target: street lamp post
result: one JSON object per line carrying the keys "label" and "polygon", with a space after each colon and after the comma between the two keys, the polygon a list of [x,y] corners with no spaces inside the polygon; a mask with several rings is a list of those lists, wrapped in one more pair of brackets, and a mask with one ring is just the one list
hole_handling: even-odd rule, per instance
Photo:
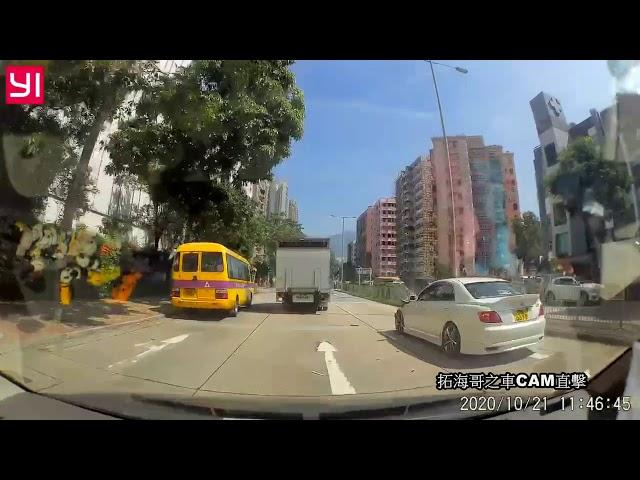
{"label": "street lamp post", "polygon": [[342,219],[342,223],[341,246],[341,250],[340,273],[340,285],[343,289],[344,279],[344,223],[345,219],[354,219],[358,217],[352,216],[338,216],[331,214],[330,217]]}
{"label": "street lamp post", "polygon": [[433,66],[433,63],[455,69],[457,71],[464,74],[469,73],[466,69],[428,60],[425,61],[429,63],[434,85],[440,117],[447,161],[451,195],[451,206],[452,212],[451,216],[453,235],[452,233],[453,247],[452,252],[453,274],[454,278],[458,276],[457,249],[456,217],[455,210],[455,201],[453,187],[452,171],[449,148],[441,104],[435,73]]}

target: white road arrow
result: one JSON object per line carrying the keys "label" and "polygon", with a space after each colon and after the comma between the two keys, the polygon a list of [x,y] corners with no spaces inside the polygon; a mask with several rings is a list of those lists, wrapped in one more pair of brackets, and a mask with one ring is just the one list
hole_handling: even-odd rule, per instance
{"label": "white road arrow", "polygon": [[323,341],[318,345],[317,350],[319,352],[323,352],[330,383],[331,390],[333,395],[355,394],[356,391],[340,368],[333,353],[337,351],[329,342]]}
{"label": "white road arrow", "polygon": [[[135,363],[141,358],[151,353],[159,351],[163,349],[169,345],[174,344],[181,342],[186,339],[190,335],[186,334],[176,336],[168,339],[162,340],[159,345],[152,345],[148,347],[145,351],[137,355],[131,359],[126,359],[115,363],[108,366],[108,368],[112,368],[123,364],[128,362]],[[150,344],[152,342],[147,342],[139,344],[135,344],[135,346],[142,346]]]}

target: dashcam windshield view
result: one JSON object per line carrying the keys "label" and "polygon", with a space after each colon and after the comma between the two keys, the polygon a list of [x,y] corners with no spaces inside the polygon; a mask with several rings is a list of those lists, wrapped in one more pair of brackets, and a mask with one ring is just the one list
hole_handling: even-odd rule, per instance
{"label": "dashcam windshield view", "polygon": [[0,60],[0,418],[257,419],[640,419],[640,61],[489,61],[435,60],[395,61],[183,60]]}

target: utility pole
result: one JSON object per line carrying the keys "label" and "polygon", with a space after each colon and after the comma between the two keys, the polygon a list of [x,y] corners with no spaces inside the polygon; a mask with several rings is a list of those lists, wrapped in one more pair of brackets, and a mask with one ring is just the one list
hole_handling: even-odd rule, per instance
{"label": "utility pole", "polygon": [[454,187],[453,183],[451,162],[448,142],[441,103],[433,63],[455,69],[457,72],[465,74],[469,72],[466,69],[428,60],[425,61],[429,63],[434,85],[437,101],[442,130],[448,167],[449,178],[451,197],[451,207],[452,237],[453,242],[452,259],[452,270],[454,278],[458,276],[457,245],[457,241],[455,205]]}
{"label": "utility pole", "polygon": [[333,215],[329,215],[334,218],[338,218],[342,219],[341,247],[341,251],[340,274],[340,285],[343,289],[344,279],[344,223],[345,219],[354,219],[358,217],[352,216],[338,216],[331,214]]}

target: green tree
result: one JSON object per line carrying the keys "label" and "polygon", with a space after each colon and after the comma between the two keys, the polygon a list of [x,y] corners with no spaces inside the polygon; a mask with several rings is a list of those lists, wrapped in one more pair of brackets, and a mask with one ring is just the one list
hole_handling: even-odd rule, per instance
{"label": "green tree", "polygon": [[[15,221],[21,221],[30,225],[35,224],[37,216],[43,209],[50,186],[65,161],[64,155],[66,132],[60,118],[38,114],[42,107],[35,105],[9,105],[2,100],[0,104],[0,193],[0,263],[0,291],[3,298],[17,299],[22,296],[13,271],[16,264],[15,251],[21,236]],[[5,66],[0,64],[0,98],[5,98]],[[50,61],[3,61],[7,64],[38,63],[48,68]]]}
{"label": "green tree", "polygon": [[346,262],[343,267],[344,271],[344,280],[352,282],[357,281],[357,278],[356,269],[355,265],[350,262]]}
{"label": "green tree", "polygon": [[538,262],[539,257],[543,255],[542,240],[542,230],[540,221],[533,212],[527,211],[522,214],[522,217],[517,218],[512,221],[512,227],[515,235],[516,247],[515,255],[526,264],[532,262]]}
{"label": "green tree", "polygon": [[[633,182],[623,163],[605,158],[601,148],[589,137],[577,140],[569,145],[559,156],[559,168],[545,179],[545,185],[550,193],[562,199],[564,207],[571,217],[579,217],[583,220],[585,227],[587,250],[597,261],[592,262],[594,277],[599,278],[599,244],[604,241],[604,220],[611,217],[614,212],[626,212],[630,206],[629,188]],[[596,202],[604,208],[603,215],[594,215],[594,211],[586,208]]]}
{"label": "green tree", "polygon": [[257,213],[252,225],[256,232],[257,242],[254,252],[254,261],[257,271],[256,273],[258,278],[266,278],[269,274],[274,275],[276,266],[276,253],[279,241],[297,240],[304,237],[301,225],[281,215],[272,215],[266,219],[262,213]]}
{"label": "green tree", "polygon": [[230,183],[223,183],[218,186],[223,189],[220,198],[215,201],[210,201],[207,209],[192,221],[187,228],[187,240],[200,241],[211,241],[221,243],[236,251],[249,259],[253,258],[257,248],[264,245],[268,236],[277,234],[271,232],[263,216],[258,210],[257,205],[239,188],[234,186]]}
{"label": "green tree", "polygon": [[132,221],[140,227],[145,229],[150,233],[155,250],[158,250],[161,239],[165,248],[172,247],[181,242],[183,238],[185,223],[183,216],[180,213],[177,206],[172,206],[170,202],[159,203],[153,202],[148,203],[135,208],[131,216]]}
{"label": "green tree", "polygon": [[301,91],[297,88],[290,61],[248,61],[211,60],[194,62],[173,75],[160,77],[157,83],[148,87],[135,107],[135,116],[123,123],[120,129],[112,135],[108,144],[111,160],[107,172],[133,174],[146,184],[153,204],[161,205],[169,203],[183,213],[187,229],[191,231],[205,220],[208,228],[214,228],[209,214],[213,205],[220,204],[223,212],[226,208],[225,203],[234,204],[237,200],[230,197],[233,188],[238,189],[245,183],[270,178],[272,169],[290,154],[292,140],[301,139],[303,129],[304,105]]}
{"label": "green tree", "polygon": [[340,277],[340,263],[337,259],[333,251],[331,251],[330,254],[330,265],[331,277],[335,279]]}
{"label": "green tree", "polygon": [[284,241],[297,240],[304,237],[301,225],[287,218],[280,213],[275,215],[271,215],[267,218],[261,217],[267,226],[263,231],[264,235],[261,245],[263,247],[266,258],[272,271],[275,271],[275,257],[279,242]]}
{"label": "green tree", "polygon": [[[0,192],[0,217],[12,225],[16,218],[30,223],[35,221],[34,212],[43,206],[43,199],[58,170],[58,165],[63,162],[61,150],[66,138],[65,129],[60,119],[52,115],[41,115],[42,107],[35,105],[8,105],[3,100],[0,104]],[[0,67],[0,96],[5,97],[5,69]],[[27,61],[5,61],[6,64],[35,63]],[[48,69],[51,62],[37,61]]]}
{"label": "green tree", "polygon": [[[45,80],[46,102],[41,105],[0,105],[0,129],[5,137],[0,139],[0,187],[3,192],[3,204],[22,214],[32,213],[42,207],[43,199],[48,194],[56,195],[66,202],[61,220],[63,230],[69,230],[79,209],[86,208],[87,195],[94,187],[90,182],[89,161],[104,123],[119,112],[130,111],[132,103],[124,101],[127,95],[144,86],[154,75],[155,63],[148,61],[92,61],[82,60],[32,61],[7,61],[12,64],[39,64],[45,67]],[[19,165],[11,175],[11,164],[17,161]],[[16,173],[29,182],[16,182]],[[3,89],[5,84],[4,78],[0,78]],[[27,183],[27,188],[21,187],[20,183]]]}
{"label": "green tree", "polygon": [[65,118],[72,143],[81,151],[75,169],[68,185],[61,225],[64,230],[70,230],[74,218],[82,205],[90,159],[106,122],[113,120],[117,116],[130,114],[134,104],[134,94],[159,78],[160,74],[154,61],[126,60],[79,60],[52,62],[47,71],[47,109],[55,111]]}

